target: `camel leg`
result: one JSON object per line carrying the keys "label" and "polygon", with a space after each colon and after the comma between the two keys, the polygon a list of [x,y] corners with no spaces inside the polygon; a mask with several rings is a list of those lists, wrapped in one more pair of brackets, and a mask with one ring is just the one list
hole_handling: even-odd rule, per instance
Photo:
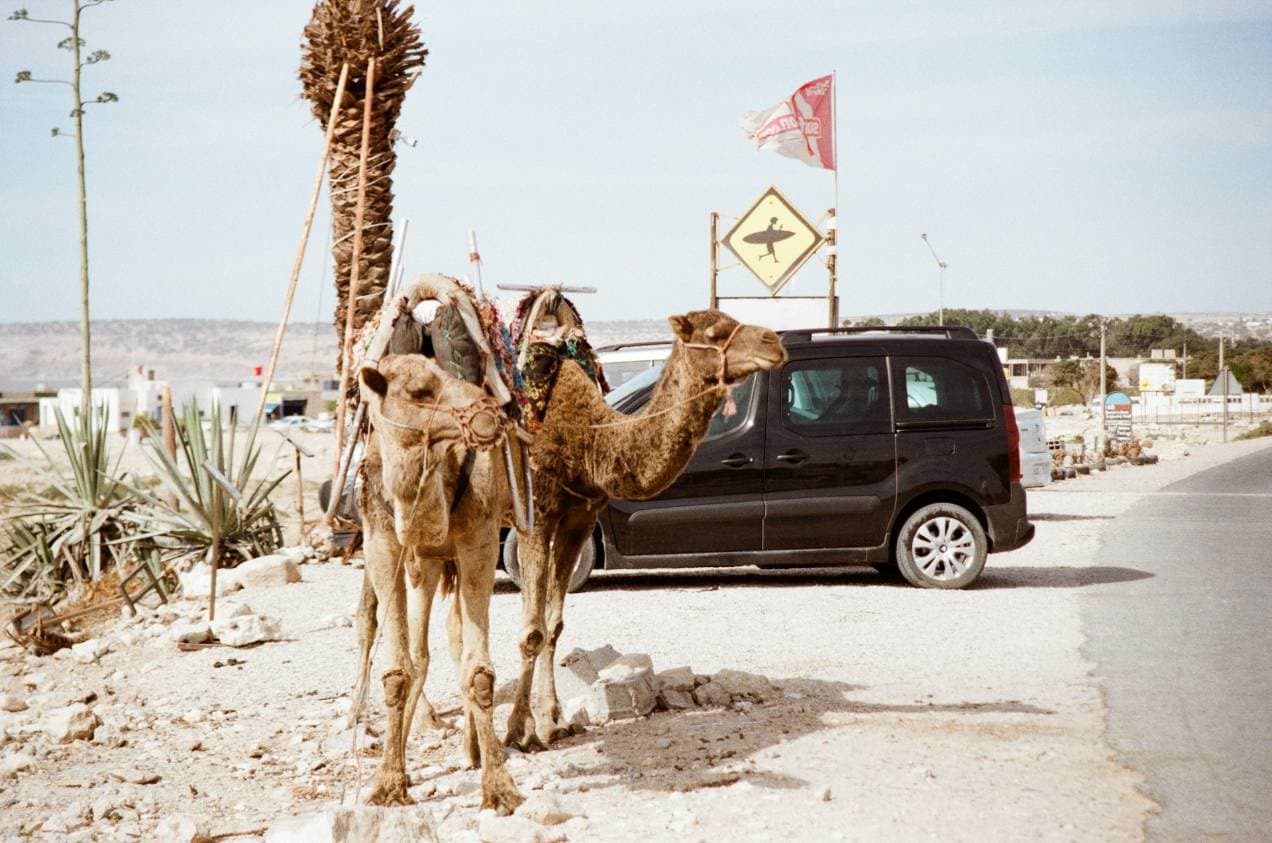
{"label": "camel leg", "polygon": [[377,598],[370,574],[364,568],[361,596],[357,614],[357,625],[359,649],[359,672],[351,698],[351,705],[347,721],[350,728],[357,723],[366,704],[369,686],[372,648],[377,628]]}
{"label": "camel leg", "polygon": [[[460,598],[457,592],[453,598],[451,608],[447,616],[447,627],[448,639],[456,668],[456,675],[462,679],[464,675],[462,658],[464,640],[462,610]],[[464,706],[465,725],[464,742],[465,752],[469,768],[474,769],[481,766],[480,750],[474,717],[468,706]]]}
{"label": "camel leg", "polygon": [[415,672],[409,656],[404,577],[398,566],[399,547],[389,531],[372,527],[368,531],[365,554],[367,575],[371,578],[378,602],[385,606],[383,643],[385,647],[386,669],[382,676],[388,721],[384,739],[382,759],[373,781],[368,803],[376,805],[404,805],[413,803],[407,792],[407,778],[405,770],[405,734],[403,714]]}
{"label": "camel leg", "polygon": [[511,814],[524,800],[506,769],[504,748],[495,734],[493,723],[495,676],[489,653],[489,605],[494,583],[494,563],[497,557],[497,532],[458,548],[457,565],[459,576],[458,603],[460,607],[462,627],[461,688],[472,729],[479,745],[482,770],[482,809],[490,808],[502,815]]}
{"label": "camel leg", "polygon": [[[421,728],[440,729],[443,725],[423,691],[429,666],[430,653],[429,649],[428,630],[432,604],[441,572],[441,562],[417,559],[408,567],[407,598],[408,635],[411,658],[415,666],[415,679],[410,688],[404,712],[405,741],[417,719]],[[420,707],[418,719],[416,714],[416,705]]]}
{"label": "camel leg", "polygon": [[533,683],[532,708],[538,737],[545,745],[573,734],[572,728],[562,720],[560,705],[555,686],[555,657],[558,642],[563,630],[563,607],[568,586],[576,561],[586,542],[591,541],[596,522],[595,513],[584,509],[567,513],[554,543],[549,576],[546,583],[545,628],[547,635],[545,645],[538,657]]}
{"label": "camel leg", "polygon": [[512,710],[504,743],[527,752],[546,748],[536,732],[530,699],[536,660],[542,650],[546,638],[544,622],[547,569],[547,551],[550,538],[556,531],[556,521],[540,513],[533,531],[529,536],[519,534],[518,548],[521,578],[521,591],[523,607],[523,624],[520,642],[521,668]]}

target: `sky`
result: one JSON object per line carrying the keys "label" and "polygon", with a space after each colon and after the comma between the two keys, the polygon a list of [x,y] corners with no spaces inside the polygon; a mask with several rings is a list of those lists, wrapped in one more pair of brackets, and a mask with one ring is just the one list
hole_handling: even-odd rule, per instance
{"label": "sky", "polygon": [[[1231,0],[1020,0],[1013,2],[704,0],[417,3],[415,16],[430,54],[397,126],[419,144],[399,147],[395,216],[410,218],[406,270],[467,274],[467,229],[478,231],[487,282],[595,285],[598,294],[577,299],[586,319],[646,319],[706,306],[710,211],[728,224],[773,184],[815,221],[835,203],[832,174],[754,147],[738,124],[744,113],[773,106],[804,82],[835,70],[838,81],[841,314],[893,313],[936,309],[940,274],[921,232],[947,263],[945,306],[1095,312],[1272,311],[1272,3]],[[86,122],[93,318],[217,318],[277,321],[320,155],[323,130],[298,94],[299,41],[312,7],[306,0],[194,2],[114,0],[83,15],[88,49],[108,49],[113,59],[85,70],[85,94],[114,91],[120,102],[91,107]],[[11,82],[19,69],[50,79],[68,74],[61,28],[1,20],[21,6],[37,17],[58,17],[65,2],[0,0],[0,322],[74,320],[80,311],[73,141],[50,137],[51,126],[69,127],[69,89]],[[328,206],[323,198],[305,262],[293,320],[331,319]],[[743,268],[721,274],[721,294],[749,296],[766,292]],[[810,261],[786,292],[824,294],[826,271]]]}

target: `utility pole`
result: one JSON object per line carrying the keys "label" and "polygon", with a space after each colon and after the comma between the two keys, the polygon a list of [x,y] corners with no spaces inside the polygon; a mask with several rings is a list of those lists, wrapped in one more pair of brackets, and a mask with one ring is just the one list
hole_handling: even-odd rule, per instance
{"label": "utility pole", "polygon": [[1182,379],[1187,379],[1187,366],[1188,358],[1187,343],[1185,339],[1183,343]]}
{"label": "utility pole", "polygon": [[926,233],[922,233],[921,237],[928,247],[939,268],[939,324],[944,324],[944,313],[943,300],[945,281],[945,275],[948,268],[948,264],[940,259],[931,245]]}
{"label": "utility pole", "polygon": [[1225,348],[1224,343],[1225,337],[1221,331],[1219,339],[1219,376],[1223,381],[1222,397],[1223,403],[1222,419],[1223,439],[1224,444],[1228,441],[1228,377],[1226,367],[1224,361],[1224,352]]}
{"label": "utility pole", "polygon": [[1107,426],[1106,412],[1107,404],[1106,347],[1106,320],[1101,316],[1100,321],[1100,409],[1101,422],[1100,433],[1100,462],[1103,463],[1104,455],[1106,450]]}

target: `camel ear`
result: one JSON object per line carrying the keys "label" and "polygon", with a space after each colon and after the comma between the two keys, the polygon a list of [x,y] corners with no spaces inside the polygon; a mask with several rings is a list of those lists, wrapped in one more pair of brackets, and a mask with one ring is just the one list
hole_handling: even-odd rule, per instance
{"label": "camel ear", "polygon": [[683,341],[689,341],[692,337],[695,327],[687,315],[675,315],[668,317],[668,322],[676,336]]}
{"label": "camel ear", "polygon": [[360,379],[363,386],[380,397],[382,398],[386,395],[388,386],[385,376],[375,366],[365,365],[360,370]]}

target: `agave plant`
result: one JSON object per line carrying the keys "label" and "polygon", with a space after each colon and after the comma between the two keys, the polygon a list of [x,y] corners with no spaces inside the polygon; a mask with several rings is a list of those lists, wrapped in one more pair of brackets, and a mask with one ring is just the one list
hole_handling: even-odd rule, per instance
{"label": "agave plant", "polygon": [[[180,501],[177,507],[146,489],[133,488],[133,492],[146,503],[131,514],[140,535],[175,549],[174,562],[209,553],[218,534],[221,566],[271,553],[282,544],[282,533],[270,495],[287,474],[271,479],[257,472],[260,451],[254,427],[249,427],[248,439],[236,463],[234,433],[237,427],[237,413],[231,409],[228,426],[224,425],[218,404],[211,407],[206,431],[197,403],[184,406],[181,419],[175,424],[177,455],[170,455],[162,445],[162,438],[151,419],[142,421],[148,435],[143,450],[168,490]],[[216,474],[229,481],[239,495],[237,499],[220,485]]]}
{"label": "agave plant", "polygon": [[112,464],[104,410],[95,409],[89,412],[77,412],[69,422],[59,409],[55,414],[65,461],[64,467],[36,440],[32,440],[40,450],[44,464],[33,462],[14,450],[4,451],[39,473],[46,488],[23,491],[12,511],[1,518],[5,545],[0,550],[0,591],[19,599],[42,599],[58,593],[67,583],[97,580],[112,564],[120,564],[128,556],[133,538],[130,515],[139,501],[119,470],[122,448]]}

